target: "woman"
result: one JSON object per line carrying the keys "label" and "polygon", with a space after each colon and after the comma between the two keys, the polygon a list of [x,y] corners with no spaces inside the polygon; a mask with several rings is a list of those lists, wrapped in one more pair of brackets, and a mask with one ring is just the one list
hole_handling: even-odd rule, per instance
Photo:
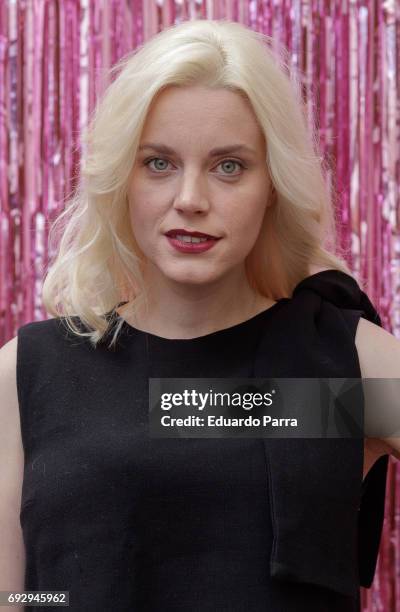
{"label": "woman", "polygon": [[319,162],[307,130],[302,104],[293,89],[284,63],[270,51],[266,38],[234,22],[190,21],[164,30],[119,64],[120,73],[104,95],[86,135],[87,151],[78,191],[55,227],[64,224],[57,256],[44,281],[43,301],[53,318],[24,325],[1,350],[2,428],[7,445],[1,449],[3,491],[0,534],[6,543],[1,561],[2,589],[68,590],[70,610],[154,610],[351,611],[359,609],[359,585],[371,585],[380,536],[388,455],[397,448],[387,440],[371,439],[361,439],[153,439],[148,433],[148,383],[150,377],[399,377],[399,341],[380,328],[380,318],[340,257],[333,254],[335,220]]}

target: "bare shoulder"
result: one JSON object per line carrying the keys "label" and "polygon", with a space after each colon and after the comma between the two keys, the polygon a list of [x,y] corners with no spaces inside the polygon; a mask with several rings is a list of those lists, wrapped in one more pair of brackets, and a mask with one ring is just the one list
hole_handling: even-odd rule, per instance
{"label": "bare shoulder", "polygon": [[0,350],[0,395],[1,399],[0,406],[0,456],[8,448],[9,452],[13,452],[15,457],[18,453],[18,460],[21,460],[23,450],[21,438],[19,407],[17,385],[17,356],[18,336],[16,336],[3,345]]}
{"label": "bare shoulder", "polygon": [[19,408],[17,386],[17,351],[18,337],[16,336],[0,348],[0,395],[1,399],[0,404],[0,457],[6,458],[11,457],[21,463],[23,452],[21,438]]}
{"label": "bare shoulder", "polygon": [[400,378],[400,340],[386,330],[364,318],[360,318],[356,331],[355,342],[359,357],[361,373],[363,378]]}
{"label": "bare shoulder", "polygon": [[17,351],[18,337],[16,336],[0,348],[0,395],[1,399],[0,404],[0,458],[3,456],[8,458],[10,454],[20,462],[22,458],[22,448],[20,427],[19,408],[17,386]]}
{"label": "bare shoulder", "polygon": [[313,264],[309,264],[308,271],[309,269],[309,275],[313,275],[318,273],[321,272],[330,270],[332,268],[328,268],[320,266]]}
{"label": "bare shoulder", "polygon": [[[355,342],[358,354],[362,378],[375,378],[400,379],[400,341],[393,335],[384,329],[364,318],[360,318],[356,332]],[[367,450],[375,459],[384,454],[391,454],[400,459],[400,457],[391,439],[366,438],[365,442]],[[387,385],[387,391],[389,394],[391,388]]]}
{"label": "bare shoulder", "polygon": [[[2,400],[0,404],[0,412],[3,419],[5,416],[10,417],[9,411],[18,406],[16,376],[17,354],[18,336],[15,336],[0,348],[0,388]],[[9,414],[5,415],[5,410]]]}
{"label": "bare shoulder", "polygon": [[7,367],[8,363],[11,370],[13,364],[9,364],[10,359],[15,358],[15,364],[16,362],[18,336],[15,336],[10,340],[3,345],[0,349],[0,362],[3,367]]}
{"label": "bare shoulder", "polygon": [[24,590],[25,553],[20,518],[21,499],[24,463],[24,455],[21,436],[16,374],[17,352],[17,335],[0,348],[0,479],[1,487],[0,510],[0,539],[2,543],[0,554],[0,590]]}

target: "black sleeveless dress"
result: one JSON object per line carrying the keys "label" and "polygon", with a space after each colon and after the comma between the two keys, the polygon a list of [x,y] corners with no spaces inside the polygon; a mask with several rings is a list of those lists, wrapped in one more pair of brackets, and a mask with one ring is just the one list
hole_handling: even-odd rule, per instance
{"label": "black sleeveless dress", "polygon": [[380,324],[378,313],[353,279],[342,272],[331,270],[314,274],[298,284],[291,298],[285,298],[243,323],[194,339],[165,339],[124,325],[115,352],[102,343],[94,350],[87,340],[72,335],[59,318],[30,323],[18,329],[17,382],[25,463],[20,519],[26,548],[25,590],[69,591],[70,612],[179,612],[304,612],[359,611],[359,586],[372,583],[381,533],[388,455],[374,464],[362,487],[363,439],[155,439],[148,436],[148,377],[360,377],[360,371],[354,337],[360,315]]}

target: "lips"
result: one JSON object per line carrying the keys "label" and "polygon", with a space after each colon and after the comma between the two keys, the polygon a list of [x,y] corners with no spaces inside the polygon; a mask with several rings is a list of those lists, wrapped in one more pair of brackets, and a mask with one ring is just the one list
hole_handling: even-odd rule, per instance
{"label": "lips", "polygon": [[196,237],[202,237],[217,240],[220,238],[209,234],[197,231],[194,231],[182,229],[173,229],[168,231],[165,235],[171,237],[175,237],[178,235],[186,235]]}

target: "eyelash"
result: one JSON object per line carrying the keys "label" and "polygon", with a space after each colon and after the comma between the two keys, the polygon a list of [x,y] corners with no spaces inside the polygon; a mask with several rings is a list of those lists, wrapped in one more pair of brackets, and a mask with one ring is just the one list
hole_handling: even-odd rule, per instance
{"label": "eyelash", "polygon": [[[225,162],[229,161],[234,162],[234,163],[239,165],[242,170],[247,168],[246,167],[242,162],[240,162],[235,159],[227,158],[218,163],[217,165],[223,164]],[[160,157],[153,157],[144,161],[143,164],[147,167],[152,161],[161,159],[166,162],[171,163],[167,159]],[[152,170],[150,170],[156,174],[161,174],[167,170],[162,171]],[[229,176],[235,177],[239,175],[237,174],[225,174],[226,177],[231,177]]]}

